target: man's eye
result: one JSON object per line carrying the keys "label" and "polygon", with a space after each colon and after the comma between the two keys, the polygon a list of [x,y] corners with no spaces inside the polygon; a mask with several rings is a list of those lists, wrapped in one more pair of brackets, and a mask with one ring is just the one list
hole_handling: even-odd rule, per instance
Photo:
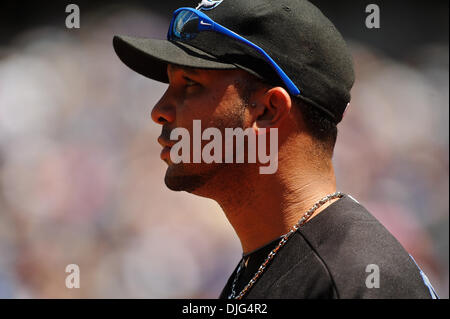
{"label": "man's eye", "polygon": [[188,87],[194,86],[198,84],[198,83],[187,77],[183,77],[185,81],[185,86]]}

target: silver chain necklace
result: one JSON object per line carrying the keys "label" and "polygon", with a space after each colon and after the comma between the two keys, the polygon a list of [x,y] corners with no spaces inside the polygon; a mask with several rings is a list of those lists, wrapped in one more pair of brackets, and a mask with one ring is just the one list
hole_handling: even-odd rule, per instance
{"label": "silver chain necklace", "polygon": [[327,195],[323,198],[317,202],[306,212],[304,214],[297,224],[294,225],[289,232],[283,235],[277,247],[272,250],[268,255],[264,262],[260,266],[258,270],[253,277],[237,296],[235,291],[237,282],[239,278],[243,263],[241,262],[236,272],[236,274],[232,284],[231,293],[228,298],[231,299],[242,299],[243,297],[255,283],[264,271],[269,263],[274,257],[281,247],[285,245],[287,241],[290,237],[299,227],[303,226],[306,222],[317,209],[327,202],[333,199],[337,198],[341,198],[345,195],[340,192],[335,192],[337,193]]}

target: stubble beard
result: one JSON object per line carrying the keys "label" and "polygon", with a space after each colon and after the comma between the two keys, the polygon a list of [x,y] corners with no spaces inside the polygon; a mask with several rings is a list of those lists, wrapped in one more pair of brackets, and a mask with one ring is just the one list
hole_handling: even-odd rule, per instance
{"label": "stubble beard", "polygon": [[170,190],[175,191],[185,191],[191,193],[200,188],[204,186],[217,173],[217,169],[211,169],[207,171],[203,172],[187,174],[187,172],[184,174],[178,171],[187,171],[188,169],[179,167],[185,164],[181,163],[179,164],[171,164],[167,169],[164,180],[166,185]]}
{"label": "stubble beard", "polygon": [[[200,163],[196,164],[192,163],[181,163],[175,164],[171,163],[167,169],[164,180],[167,187],[173,191],[184,191],[202,196],[205,192],[200,190],[206,188],[213,187],[212,182],[216,176],[227,176],[227,172],[233,167],[233,164],[219,163],[210,163],[212,164]],[[238,108],[236,108],[225,117],[216,120],[213,126],[224,132],[226,128],[243,128],[244,124],[244,113],[247,102],[242,100]]]}

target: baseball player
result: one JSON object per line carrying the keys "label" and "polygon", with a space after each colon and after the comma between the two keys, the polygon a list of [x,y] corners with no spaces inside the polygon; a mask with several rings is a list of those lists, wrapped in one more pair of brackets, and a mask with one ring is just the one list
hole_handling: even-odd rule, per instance
{"label": "baseball player", "polygon": [[[242,247],[242,257],[222,291],[220,298],[437,298],[428,279],[396,239],[353,197],[337,191],[332,159],[337,136],[337,127],[350,101],[350,91],[354,82],[352,59],[345,42],[332,23],[310,2],[303,0],[203,0],[195,8],[185,7],[174,11],[165,41],[116,35],[112,41],[117,55],[131,69],[149,78],[169,84],[167,90],[152,110],[152,119],[163,128],[158,141],[164,147],[160,157],[168,164],[164,182],[171,190],[187,192],[217,201],[239,237]],[[222,160],[226,152],[217,151],[218,161],[174,161],[176,141],[171,134],[176,128],[193,136],[195,121],[201,121],[203,128],[212,129],[206,135],[216,132],[226,135],[226,128],[239,128],[253,132],[257,136],[276,137],[277,170],[270,174],[260,174],[261,161],[238,163]],[[196,145],[204,148],[209,139],[203,137]]]}

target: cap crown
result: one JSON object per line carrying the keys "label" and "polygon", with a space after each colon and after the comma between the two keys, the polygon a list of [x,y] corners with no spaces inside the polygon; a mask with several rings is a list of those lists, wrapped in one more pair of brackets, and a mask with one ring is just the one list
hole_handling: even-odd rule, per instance
{"label": "cap crown", "polygon": [[[342,119],[342,115],[350,99],[350,90],[354,82],[354,75],[352,59],[346,44],[341,35],[334,26],[317,7],[305,0],[234,0],[212,1],[203,1],[212,3],[198,8],[215,21],[249,40],[266,51],[285,72],[301,91],[301,99],[322,109],[334,117],[336,123]],[[190,45],[209,53],[228,63],[232,63],[274,84],[282,85],[281,81],[270,66],[257,51],[235,40],[214,32],[201,32],[195,39],[188,41]]]}

